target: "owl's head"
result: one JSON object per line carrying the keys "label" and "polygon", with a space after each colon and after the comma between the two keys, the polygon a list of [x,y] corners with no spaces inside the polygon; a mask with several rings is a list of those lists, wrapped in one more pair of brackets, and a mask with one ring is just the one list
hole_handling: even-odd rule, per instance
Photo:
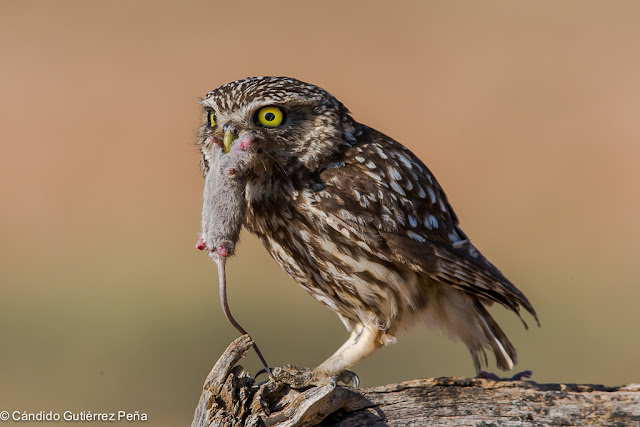
{"label": "owl's head", "polygon": [[319,87],[286,77],[251,77],[226,84],[208,93],[200,103],[203,107],[203,120],[198,143],[202,153],[201,168],[206,172],[209,166],[210,151],[214,142],[225,147],[226,152],[233,146],[247,151],[248,168],[253,174],[270,176],[297,166],[315,170],[334,155],[342,144],[352,142],[356,125],[343,105],[328,92]]}

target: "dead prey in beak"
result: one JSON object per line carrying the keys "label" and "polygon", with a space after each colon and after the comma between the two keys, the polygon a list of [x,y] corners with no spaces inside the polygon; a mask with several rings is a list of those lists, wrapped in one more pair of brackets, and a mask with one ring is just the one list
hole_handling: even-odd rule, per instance
{"label": "dead prey in beak", "polygon": [[[248,154],[246,150],[231,148],[236,138],[231,132],[227,131],[224,137],[222,147],[215,143],[210,144],[212,152],[210,166],[206,176],[203,197],[202,222],[202,231],[195,248],[202,250],[206,249],[217,265],[218,271],[220,302],[227,321],[243,335],[247,334],[246,330],[233,318],[228,305],[226,290],[226,274],[225,267],[226,259],[234,254],[240,231],[245,219],[246,203],[243,193],[246,182],[244,175]],[[268,373],[272,373],[255,342],[253,347]]]}

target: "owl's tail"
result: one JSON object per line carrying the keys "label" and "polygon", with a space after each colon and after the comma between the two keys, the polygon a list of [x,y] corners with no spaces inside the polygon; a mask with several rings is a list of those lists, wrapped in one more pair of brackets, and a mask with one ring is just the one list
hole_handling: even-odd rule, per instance
{"label": "owl's tail", "polygon": [[484,304],[491,304],[491,301],[484,301],[474,295],[470,295],[462,291],[428,279],[424,283],[424,292],[427,297],[425,306],[421,311],[422,320],[429,326],[438,327],[454,339],[459,339],[466,345],[472,357],[476,372],[480,371],[483,365],[488,365],[486,350],[491,350],[495,355],[497,366],[503,370],[511,370],[517,362],[517,357],[515,349],[505,334],[487,310]]}
{"label": "owl's tail", "polygon": [[[478,325],[482,331],[486,340],[484,344],[489,346],[494,353],[499,368],[503,370],[511,370],[517,362],[517,355],[515,349],[505,334],[480,301],[475,300],[474,303]],[[470,345],[467,343],[477,372],[481,370],[481,365],[480,354],[482,354],[486,365],[486,356],[483,346],[479,345]]]}

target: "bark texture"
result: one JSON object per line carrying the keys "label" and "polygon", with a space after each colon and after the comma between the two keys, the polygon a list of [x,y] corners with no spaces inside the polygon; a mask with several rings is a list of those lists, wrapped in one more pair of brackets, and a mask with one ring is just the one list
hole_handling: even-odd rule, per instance
{"label": "bark texture", "polygon": [[530,381],[500,381],[464,378],[442,378],[420,379],[377,387],[358,389],[337,386],[333,384],[301,390],[270,380],[258,385],[250,375],[237,363],[252,345],[250,337],[246,335],[234,341],[219,359],[206,379],[201,397],[196,409],[192,427],[226,426],[425,426],[589,426],[640,426],[640,383],[619,387],[571,384],[540,384]]}

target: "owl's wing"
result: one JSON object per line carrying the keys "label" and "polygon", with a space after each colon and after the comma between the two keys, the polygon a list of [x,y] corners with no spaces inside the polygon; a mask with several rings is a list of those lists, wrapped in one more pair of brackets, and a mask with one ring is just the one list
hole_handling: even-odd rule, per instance
{"label": "owl's wing", "polygon": [[459,222],[442,189],[427,167],[405,147],[373,129],[367,129],[365,141],[347,149],[342,158],[319,174],[322,190],[314,194],[315,203],[327,215],[326,224],[342,234],[356,240],[359,247],[383,261],[400,262],[415,271],[483,298],[498,302],[518,313],[521,305],[538,320],[535,311],[525,296],[492,264],[479,252],[459,227]]}

